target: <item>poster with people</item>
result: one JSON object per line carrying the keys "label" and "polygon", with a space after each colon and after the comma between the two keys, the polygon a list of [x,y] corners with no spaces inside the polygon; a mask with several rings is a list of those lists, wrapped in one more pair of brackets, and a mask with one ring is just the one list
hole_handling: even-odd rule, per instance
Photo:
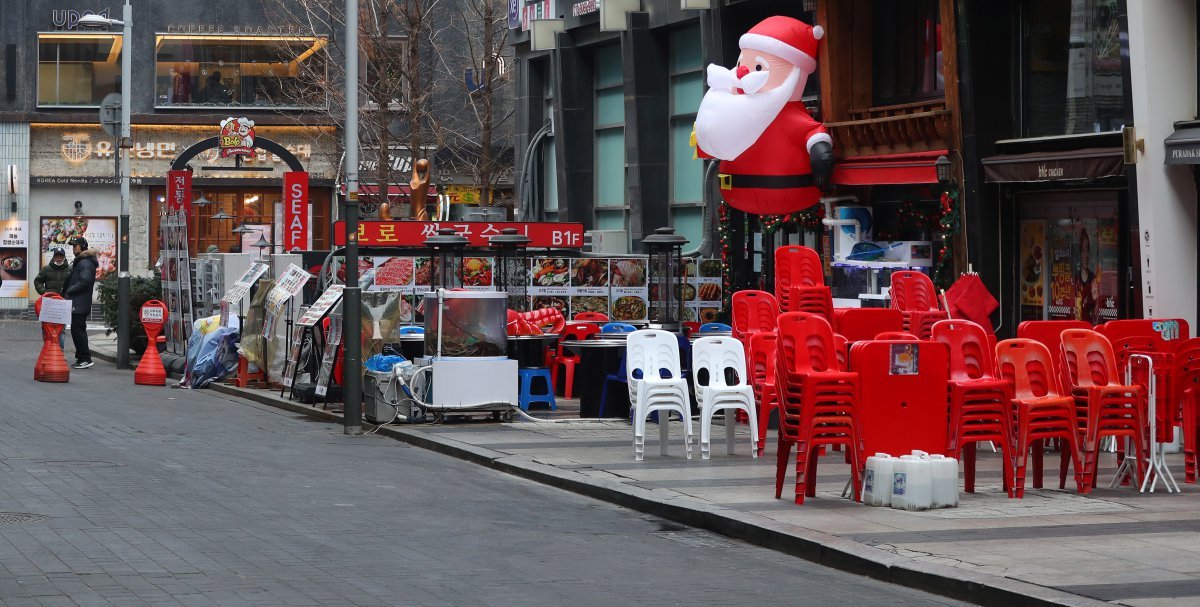
{"label": "poster with people", "polygon": [[1020,223],[1020,279],[1019,283],[1022,320],[1044,320],[1045,286],[1047,274],[1044,270],[1046,263],[1045,249],[1046,245],[1046,224],[1044,220],[1025,220]]}
{"label": "poster with people", "polygon": [[1068,320],[1077,318],[1076,309],[1075,286],[1076,288],[1074,232],[1075,233],[1074,223],[1051,222],[1048,226],[1047,240],[1050,254],[1049,265],[1049,286],[1050,296],[1047,308],[1046,318],[1050,320]]}
{"label": "poster with people", "polygon": [[[67,216],[55,217],[44,216],[40,218],[39,269],[50,263],[54,249],[62,249],[70,263],[74,257],[72,247],[68,244],[73,237],[80,236],[88,241],[88,248],[96,252],[97,268],[97,281],[103,280],[108,274],[116,272],[117,256],[117,238],[118,226],[116,217]],[[98,289],[95,295],[98,301]]]}

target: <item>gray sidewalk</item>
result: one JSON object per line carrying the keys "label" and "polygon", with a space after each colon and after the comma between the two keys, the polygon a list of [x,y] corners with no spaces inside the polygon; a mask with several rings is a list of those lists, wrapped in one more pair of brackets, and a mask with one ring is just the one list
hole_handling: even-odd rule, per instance
{"label": "gray sidewalk", "polygon": [[[1107,602],[1132,606],[1200,605],[1200,490],[1183,482],[1182,455],[1169,456],[1183,495],[1141,494],[1129,487],[1106,489],[1116,465],[1111,454],[1103,457],[1099,488],[1088,497],[1057,489],[1057,456],[1046,458],[1046,490],[1027,489],[1024,500],[1008,499],[1000,489],[999,457],[981,447],[976,494],[964,494],[960,508],[923,512],[907,512],[856,504],[839,496],[850,472],[838,452],[820,459],[816,495],[800,507],[793,503],[794,464],[790,461],[782,500],[774,499],[775,444],[772,430],[764,458],[750,458],[747,428],[738,427],[737,455],[726,455],[723,429],[714,430],[712,460],[685,460],[678,421],[674,423],[669,457],[660,456],[653,426],[648,432],[646,461],[634,462],[631,426],[621,421],[598,422],[520,422],[508,424],[473,422],[384,427],[380,433],[483,465],[807,558],[824,564],[986,605],[1098,605]],[[337,414],[278,398],[278,392],[220,386],[219,390],[340,424]],[[557,418],[569,415],[571,403],[565,403]],[[96,343],[100,356],[112,347]]]}

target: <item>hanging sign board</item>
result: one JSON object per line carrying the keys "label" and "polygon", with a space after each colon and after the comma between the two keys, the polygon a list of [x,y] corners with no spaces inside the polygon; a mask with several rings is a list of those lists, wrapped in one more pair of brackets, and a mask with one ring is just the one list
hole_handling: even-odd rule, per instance
{"label": "hanging sign board", "polygon": [[274,310],[277,315],[285,303],[301,291],[312,275],[295,264],[290,264],[268,295],[267,302],[267,307]]}
{"label": "hanging sign board", "polygon": [[174,211],[182,210],[190,216],[191,206],[192,172],[183,170],[173,171],[168,171],[167,182],[168,191],[167,195],[168,211]]}
{"label": "hanging sign board", "polygon": [[283,208],[284,212],[283,251],[307,250],[309,237],[309,187],[308,176],[306,172],[289,171],[284,174],[284,187]]}
{"label": "hanging sign board", "polygon": [[223,296],[222,301],[230,304],[240,302],[249,291],[251,287],[269,268],[268,264],[261,262],[253,262],[250,267],[246,270]]}
{"label": "hanging sign board", "polygon": [[298,325],[303,326],[313,326],[333,308],[341,298],[344,286],[340,284],[331,284],[312,306],[307,309],[298,321]]}
{"label": "hanging sign board", "polygon": [[[438,222],[416,221],[364,221],[359,224],[358,241],[361,247],[423,247],[425,240],[435,235],[440,228],[452,228],[458,235],[468,238],[470,247],[487,247],[491,236],[499,235],[501,230],[514,227],[521,234],[530,238],[529,248],[579,249],[583,247],[584,228],[582,223],[546,222]],[[334,227],[335,246],[345,246],[345,223],[339,220]]]}

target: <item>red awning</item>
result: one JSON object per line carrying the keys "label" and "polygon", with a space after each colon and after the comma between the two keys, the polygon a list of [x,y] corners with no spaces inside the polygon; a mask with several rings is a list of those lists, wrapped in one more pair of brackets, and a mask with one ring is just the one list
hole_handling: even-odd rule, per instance
{"label": "red awning", "polygon": [[937,183],[935,163],[938,157],[948,154],[947,149],[934,151],[876,156],[863,156],[840,159],[836,161],[832,177],[832,183],[841,185],[862,186],[870,185],[923,184]]}

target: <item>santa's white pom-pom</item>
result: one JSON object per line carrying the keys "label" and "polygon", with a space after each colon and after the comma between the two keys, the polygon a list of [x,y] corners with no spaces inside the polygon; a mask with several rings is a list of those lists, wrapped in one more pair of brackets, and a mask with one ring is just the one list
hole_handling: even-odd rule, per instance
{"label": "santa's white pom-pom", "polygon": [[813,35],[816,40],[819,40],[823,38],[825,31],[822,26],[817,25],[812,28]]}

